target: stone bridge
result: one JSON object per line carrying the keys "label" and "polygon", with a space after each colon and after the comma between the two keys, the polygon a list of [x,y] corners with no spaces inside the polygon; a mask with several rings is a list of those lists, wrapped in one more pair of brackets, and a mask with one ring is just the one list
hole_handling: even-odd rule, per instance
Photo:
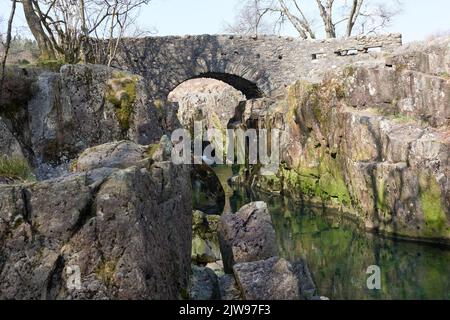
{"label": "stone bridge", "polygon": [[321,74],[336,67],[368,58],[372,52],[389,52],[402,45],[402,38],[399,33],[372,37],[362,36],[344,39],[314,40],[268,36],[255,37],[223,35],[208,35],[173,37],[154,37],[135,39],[126,39],[119,51],[117,64],[121,67],[141,75],[148,81],[152,96],[156,99],[165,99],[170,92],[184,81],[202,76],[222,80],[244,93],[248,99],[275,96],[287,86],[299,79],[319,80]]}

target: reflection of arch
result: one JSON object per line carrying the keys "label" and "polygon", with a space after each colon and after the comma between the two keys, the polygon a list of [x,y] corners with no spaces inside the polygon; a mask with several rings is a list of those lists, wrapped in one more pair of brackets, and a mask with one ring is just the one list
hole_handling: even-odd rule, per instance
{"label": "reflection of arch", "polygon": [[264,96],[263,92],[260,90],[256,83],[250,81],[242,77],[233,74],[216,72],[206,72],[198,75],[185,80],[178,84],[177,86],[185,82],[193,79],[206,78],[214,79],[222,81],[228,84],[241,92],[245,95],[247,99],[253,99],[260,98]]}

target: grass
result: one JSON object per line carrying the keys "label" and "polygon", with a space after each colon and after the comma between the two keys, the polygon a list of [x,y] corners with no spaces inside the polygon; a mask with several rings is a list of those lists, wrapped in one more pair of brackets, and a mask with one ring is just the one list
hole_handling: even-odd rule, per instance
{"label": "grass", "polygon": [[133,106],[135,102],[137,95],[136,91],[139,78],[133,76],[129,76],[119,73],[115,73],[112,78],[108,83],[108,90],[106,98],[110,103],[114,105],[116,109],[115,113],[121,127],[124,132],[128,131],[130,127],[130,119],[133,112]]}
{"label": "grass", "polygon": [[36,66],[43,69],[54,72],[59,72],[61,68],[65,63],[63,60],[43,60],[41,59],[37,61]]}
{"label": "grass", "polygon": [[17,157],[11,157],[0,156],[0,176],[23,180],[32,180],[34,176],[32,171],[28,163],[25,159]]}
{"label": "grass", "polygon": [[445,79],[450,80],[450,74],[447,72],[441,72],[436,75]]}

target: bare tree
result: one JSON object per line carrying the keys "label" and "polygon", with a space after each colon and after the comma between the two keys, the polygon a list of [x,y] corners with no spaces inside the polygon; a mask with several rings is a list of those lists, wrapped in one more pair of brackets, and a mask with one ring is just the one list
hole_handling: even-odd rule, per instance
{"label": "bare tree", "polygon": [[[92,60],[104,60],[109,63],[113,60],[118,44],[126,32],[130,29],[138,11],[142,5],[148,4],[150,0],[22,0],[23,9],[29,27],[38,44],[42,59],[59,59],[71,63]],[[106,41],[106,49],[100,51],[98,45],[95,40],[102,40],[103,47]],[[100,53],[106,54],[107,58],[95,56]]]}
{"label": "bare tree", "polygon": [[[319,28],[315,24],[311,16],[321,21],[320,27],[325,37],[330,38],[335,38],[340,35],[347,36],[351,36],[355,34],[366,34],[375,33],[385,28],[400,11],[401,5],[400,0],[381,1],[377,0],[310,0],[308,3],[297,0],[246,0],[243,11],[238,13],[238,17],[242,17],[245,11],[246,19],[237,19],[240,23],[239,28],[236,28],[237,33],[249,33],[250,30],[255,30],[255,25],[254,20],[260,23],[272,24],[274,28],[282,29],[280,28],[288,22],[297,31],[300,37],[306,39],[310,38],[314,39]],[[251,3],[256,10],[247,10]]]}
{"label": "bare tree", "polygon": [[266,7],[263,7],[263,1],[259,0],[249,0],[241,5],[235,18],[235,21],[231,24],[226,24],[223,31],[233,34],[241,34],[258,36],[258,34],[271,32],[270,27],[263,19],[264,15],[268,13],[270,9]]}
{"label": "bare tree", "polygon": [[283,19],[285,15],[287,18],[295,28],[301,37],[305,39],[310,38],[316,38],[315,34],[312,29],[310,21],[307,18],[304,12],[298,4],[297,1],[293,0],[293,4],[296,11],[297,9],[297,13],[294,12],[293,9],[288,7],[285,0],[278,0],[279,8],[275,7],[271,10],[274,12],[278,11],[281,15],[279,20],[282,24],[285,20]]}
{"label": "bare tree", "polygon": [[4,47],[2,60],[1,65],[0,89],[0,96],[2,95],[4,86],[5,76],[6,63],[8,56],[9,50],[11,45],[12,35],[12,30],[13,22],[16,10],[16,6],[17,2],[16,0],[12,0],[11,3],[11,8],[10,15],[8,21],[6,35],[6,39],[4,44],[2,43],[3,47]]}

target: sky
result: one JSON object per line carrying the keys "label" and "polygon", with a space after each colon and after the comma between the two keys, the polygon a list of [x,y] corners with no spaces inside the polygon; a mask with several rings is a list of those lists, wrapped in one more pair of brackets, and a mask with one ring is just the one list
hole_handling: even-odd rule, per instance
{"label": "sky", "polygon": [[[156,30],[158,35],[212,34],[223,33],[226,22],[232,22],[237,8],[243,0],[151,0],[149,5],[142,8],[138,19],[139,26],[147,30]],[[403,34],[404,43],[424,39],[428,36],[443,32],[450,31],[450,0],[403,0],[403,11],[386,31],[391,32],[399,32]],[[8,13],[10,0],[0,0],[0,17],[6,20]],[[21,13],[16,19],[17,25],[27,25]],[[295,32],[289,28],[284,31],[285,35],[295,36]],[[315,0],[303,0],[308,4],[312,5]]]}
{"label": "sky", "polygon": [[[233,21],[235,9],[242,0],[153,0],[152,3],[143,9],[140,16],[140,23],[148,28],[155,27],[160,35],[208,34],[222,33],[225,21]],[[402,33],[405,42],[425,39],[429,35],[450,30],[450,0],[403,0],[403,12],[395,18],[395,22],[391,25],[387,31]],[[294,34],[290,29],[285,32],[294,36]],[[314,0],[303,0],[311,3]]]}

